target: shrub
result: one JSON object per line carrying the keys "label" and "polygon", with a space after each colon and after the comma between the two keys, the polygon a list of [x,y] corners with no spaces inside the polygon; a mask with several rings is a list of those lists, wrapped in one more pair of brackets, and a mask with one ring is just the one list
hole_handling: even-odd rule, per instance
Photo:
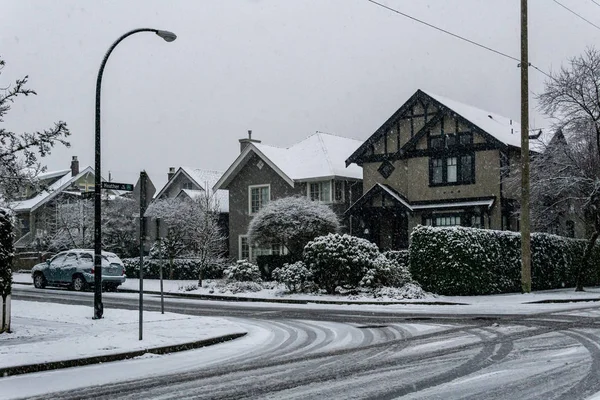
{"label": "shrub", "polygon": [[[514,232],[486,230],[460,227],[440,228],[419,226],[412,231],[410,250],[410,271],[414,279],[422,285],[425,290],[447,295],[478,295],[499,293],[516,292],[521,290],[520,280],[521,262],[520,235]],[[574,272],[581,261],[585,249],[586,241],[566,238],[542,233],[535,233],[531,235],[532,251],[532,289],[537,290],[558,288],[575,284]],[[586,285],[600,283],[597,271],[586,276]],[[600,266],[600,251],[596,250],[590,262]]]}
{"label": "shrub", "polygon": [[310,283],[312,279],[312,274],[302,261],[291,264],[284,264],[283,267],[277,268],[272,273],[273,277],[277,282],[285,284],[285,285],[290,292],[304,291]]}
{"label": "shrub", "polygon": [[272,272],[277,268],[281,267],[285,264],[293,263],[297,261],[292,255],[287,254],[283,255],[259,255],[257,258],[257,265],[261,273],[262,279],[267,280],[272,280]]}
{"label": "shrub", "polygon": [[344,234],[331,234],[319,237],[308,243],[304,249],[304,260],[312,273],[315,282],[329,293],[334,294],[337,286],[358,286],[362,279],[369,269],[375,268],[373,264],[380,254],[376,245],[364,239]]}
{"label": "shrub", "polygon": [[407,265],[401,264],[394,260],[389,259],[389,258],[382,254],[373,261],[372,268],[368,269],[359,284],[364,287],[376,288],[384,286],[389,287],[401,287],[407,283],[412,282],[412,278]]}
{"label": "shrub", "polygon": [[389,250],[382,253],[382,254],[389,259],[398,262],[398,264],[408,267],[409,265],[409,251],[407,250]]}
{"label": "shrub", "polygon": [[257,266],[246,260],[238,260],[235,264],[228,267],[224,272],[224,277],[229,280],[244,282],[260,282],[261,280],[260,272]]}

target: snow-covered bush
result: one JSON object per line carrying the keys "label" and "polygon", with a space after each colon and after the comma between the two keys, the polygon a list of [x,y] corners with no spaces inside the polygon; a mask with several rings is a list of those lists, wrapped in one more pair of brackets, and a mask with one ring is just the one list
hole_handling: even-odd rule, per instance
{"label": "snow-covered bush", "polygon": [[345,234],[330,234],[326,236],[318,237],[307,244],[304,250],[304,260],[312,273],[314,281],[321,288],[325,289],[328,293],[333,294],[338,286],[358,286],[368,270],[374,268],[374,262],[380,255],[377,246],[367,240]]}
{"label": "snow-covered bush", "polygon": [[389,250],[382,253],[384,256],[391,260],[393,260],[397,262],[401,265],[408,267],[409,263],[409,251],[407,250]]}
{"label": "snow-covered bush", "polygon": [[248,292],[258,292],[263,290],[263,286],[259,282],[245,281],[227,281],[223,286],[219,286],[218,289],[219,293],[230,293],[234,294]]}
{"label": "snow-covered bush", "polygon": [[238,260],[235,264],[230,266],[224,270],[224,277],[229,280],[235,281],[246,282],[261,282],[261,277],[259,269],[256,265],[246,260]]}
{"label": "snow-covered bush", "polygon": [[336,214],[325,204],[311,200],[303,196],[295,196],[271,201],[256,214],[250,223],[248,230],[249,239],[252,244],[266,245],[281,244],[286,247],[291,255],[297,260],[301,258],[304,246],[311,240],[319,236],[337,232],[340,226]]}
{"label": "snow-covered bush", "polygon": [[275,269],[272,273],[273,278],[278,282],[284,284],[290,292],[304,291],[308,285],[312,282],[312,274],[310,271],[302,261],[291,264],[285,264],[281,267]]}
{"label": "snow-covered bush", "polygon": [[[521,260],[520,235],[514,232],[487,230],[460,227],[440,228],[418,226],[412,231],[410,250],[410,271],[414,279],[422,285],[425,290],[446,295],[475,295],[514,292],[521,291]],[[532,259],[532,289],[541,290],[575,286],[576,277],[574,273],[582,261],[587,241],[567,238],[543,233],[533,233],[531,237]],[[585,278],[586,285],[596,285],[600,283],[597,268],[589,268],[590,273]],[[600,246],[597,246],[589,265],[600,265]]]}
{"label": "snow-covered bush", "polygon": [[360,286],[375,288],[384,286],[391,287],[400,287],[412,281],[411,275],[407,265],[401,264],[381,254],[372,263],[372,267],[367,270],[360,282]]}
{"label": "snow-covered bush", "polygon": [[2,319],[0,321],[0,334],[6,330],[10,332],[10,316],[7,311],[8,310],[7,297],[11,294],[12,278],[12,273],[11,266],[14,253],[14,248],[13,244],[14,236],[12,218],[8,210],[0,209],[0,303]]}

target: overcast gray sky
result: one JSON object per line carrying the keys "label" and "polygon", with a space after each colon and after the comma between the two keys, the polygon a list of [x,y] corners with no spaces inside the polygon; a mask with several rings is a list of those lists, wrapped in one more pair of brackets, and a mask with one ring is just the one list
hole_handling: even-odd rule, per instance
{"label": "overcast gray sky", "polygon": [[[96,77],[101,60],[111,43],[128,30],[143,27],[172,30],[179,38],[170,44],[149,33],[137,34],[123,41],[111,55],[104,74],[102,97],[103,177],[111,170],[114,180],[134,183],[143,168],[157,184],[165,183],[168,167],[184,165],[204,169],[225,170],[239,153],[238,139],[246,136],[248,128],[262,143],[286,147],[319,130],[365,141],[415,90],[420,88],[520,120],[520,73],[516,62],[463,42],[374,5],[365,0],[185,0],[156,1],[140,0],[96,1],[66,0],[56,1],[0,0],[0,55],[7,63],[0,79],[1,87],[28,73],[31,87],[39,93],[37,97],[20,99],[6,117],[6,126],[16,131],[29,131],[47,128],[56,120],[66,120],[72,133],[70,149],[57,148],[44,160],[50,170],[68,168],[71,156],[78,155],[82,167],[94,164],[94,98]],[[520,0],[380,0],[387,5],[518,58],[520,53]],[[557,68],[570,57],[580,54],[588,46],[599,42],[600,30],[581,20],[551,0],[529,0],[530,62],[546,71]],[[559,0],[563,4],[600,26],[600,7],[590,0]],[[533,93],[541,92],[545,76],[531,69],[530,88]],[[549,123],[535,110],[536,102],[532,98],[531,127],[545,127]]]}

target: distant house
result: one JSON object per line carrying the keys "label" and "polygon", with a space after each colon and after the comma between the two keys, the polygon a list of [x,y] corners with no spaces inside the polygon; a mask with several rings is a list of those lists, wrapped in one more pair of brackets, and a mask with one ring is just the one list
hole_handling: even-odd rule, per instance
{"label": "distant house", "polygon": [[[347,215],[356,219],[360,227],[356,233],[369,239],[383,249],[400,249],[408,246],[410,232],[417,225],[449,226],[456,225],[503,230],[519,230],[519,221],[513,212],[520,193],[511,193],[505,185],[506,178],[520,166],[520,124],[510,119],[431,93],[418,90],[363,143],[346,161],[347,165],[357,164],[363,168],[364,195],[347,210]],[[536,142],[531,142],[532,150],[536,150]]]}
{"label": "distant house", "polygon": [[271,200],[298,195],[328,204],[342,219],[346,210],[362,193],[362,170],[357,166],[346,167],[344,163],[345,158],[361,145],[361,141],[323,133],[317,133],[287,148],[281,148],[265,145],[258,140],[252,139],[250,130],[248,138],[239,140],[241,153],[214,186],[214,190],[228,189],[229,193],[229,243],[231,256],[240,259],[253,259],[262,254],[279,254],[285,251],[280,245],[273,245],[268,248],[250,247],[247,236],[248,226],[255,213]]}
{"label": "distant house", "polygon": [[24,188],[20,199],[12,202],[9,206],[15,214],[17,221],[15,247],[17,251],[23,251],[34,247],[36,240],[46,235],[54,228],[60,216],[60,209],[56,206],[58,202],[79,201],[83,192],[93,192],[95,177],[93,168],[88,167],[80,171],[77,157],[73,156],[70,169],[48,172],[40,174],[36,177],[36,187],[43,188],[37,193],[33,187]]}
{"label": "distant house", "polygon": [[[224,235],[228,237],[229,231],[229,195],[227,190],[213,190],[213,187],[222,175],[222,172],[202,169],[196,169],[188,167],[170,168],[169,169],[167,182],[154,198],[154,201],[162,199],[173,198],[183,198],[196,199],[201,197],[208,196],[213,206],[219,213],[219,221]],[[159,233],[157,229],[156,221],[154,219],[154,228],[151,224],[148,230],[149,236],[153,242]],[[159,227],[161,236],[167,233],[163,228]]]}

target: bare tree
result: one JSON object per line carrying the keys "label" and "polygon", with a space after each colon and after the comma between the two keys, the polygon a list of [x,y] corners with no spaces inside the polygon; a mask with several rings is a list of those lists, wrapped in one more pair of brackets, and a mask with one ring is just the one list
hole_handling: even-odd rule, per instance
{"label": "bare tree", "polygon": [[173,279],[173,261],[176,257],[184,256],[196,259],[200,262],[199,282],[201,286],[203,270],[212,265],[223,263],[225,250],[226,240],[219,223],[219,206],[214,196],[206,192],[195,199],[182,199],[176,198],[164,199],[153,202],[146,211],[146,216],[154,218],[160,218],[162,224],[166,226],[167,232],[165,237],[161,238],[159,243],[155,244],[155,250],[169,259],[169,278]]}
{"label": "bare tree", "polygon": [[[70,133],[65,122],[59,121],[51,128],[42,131],[32,132],[16,133],[0,126],[0,194],[4,201],[11,199],[17,194],[24,183],[35,184],[33,177],[44,168],[38,163],[38,157],[44,157],[50,153],[52,148],[58,143],[69,147],[70,145],[65,139]],[[4,86],[0,84],[0,123],[4,123],[4,119],[17,97],[22,96],[37,95],[35,91],[26,87],[28,80],[28,75],[21,79],[17,79],[13,85]],[[5,61],[0,58],[0,75],[5,65]]]}
{"label": "bare tree", "polygon": [[554,119],[559,131],[543,156],[532,164],[532,170],[537,169],[537,173],[531,175],[532,194],[538,192],[538,203],[532,206],[532,212],[536,207],[542,212],[552,210],[557,213],[569,212],[576,214],[589,225],[592,231],[584,254],[582,266],[577,272],[577,290],[582,290],[582,277],[600,232],[600,54],[595,48],[588,48],[584,54],[570,59],[568,65],[562,67],[558,73],[552,74],[545,84],[545,90],[538,98],[541,110]]}

